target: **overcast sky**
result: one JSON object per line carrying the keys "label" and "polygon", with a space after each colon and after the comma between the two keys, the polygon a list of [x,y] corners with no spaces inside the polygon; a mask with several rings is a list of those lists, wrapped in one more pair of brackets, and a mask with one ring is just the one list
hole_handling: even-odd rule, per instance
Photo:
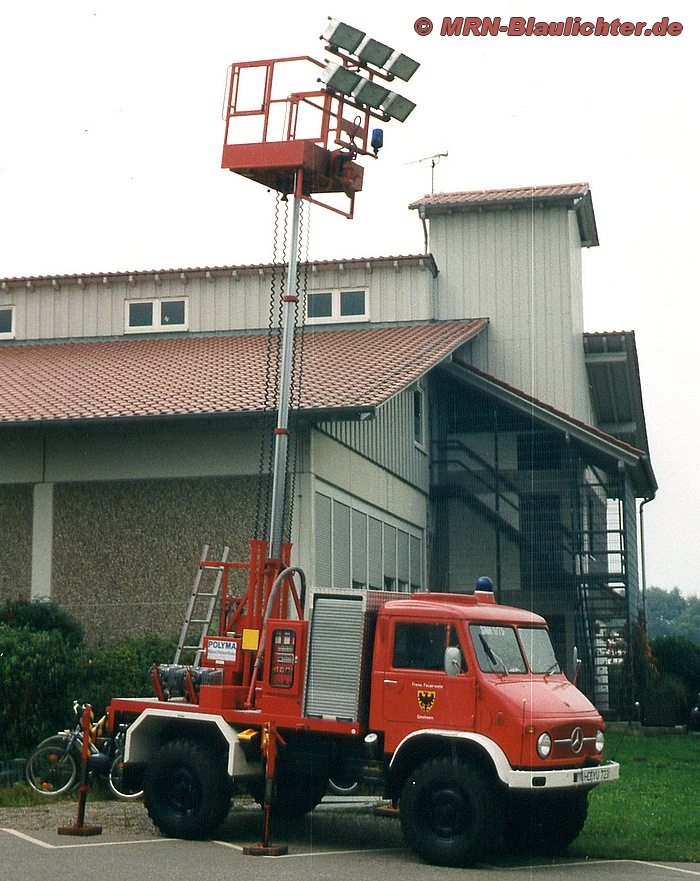
{"label": "overcast sky", "polygon": [[[697,264],[700,202],[697,86],[699,78],[698,6],[685,0],[541,2],[530,0],[468,4],[429,0],[388,5],[359,0],[353,4],[304,3],[155,0],[39,0],[1,4],[0,16],[0,277],[139,270],[268,262],[272,259],[272,197],[263,188],[220,169],[223,128],[221,112],[227,67],[233,62],[299,54],[324,58],[319,38],[329,15],[343,19],[422,62],[413,80],[397,89],[419,105],[406,123],[385,126],[385,144],[378,161],[365,161],[365,182],[353,222],[316,210],[311,218],[310,257],[317,259],[418,253],[423,250],[422,229],[408,204],[431,189],[431,164],[418,160],[447,151],[434,170],[436,192],[588,181],[591,187],[601,246],[584,252],[585,324],[588,331],[635,330],[652,458],[660,490],[645,510],[647,584],[700,595],[700,471],[698,467],[700,350]],[[439,36],[444,16],[467,15],[563,22],[568,16],[647,23],[641,31],[666,18],[683,26],[678,36]],[[433,33],[420,37],[413,24],[426,17],[434,23]]]}

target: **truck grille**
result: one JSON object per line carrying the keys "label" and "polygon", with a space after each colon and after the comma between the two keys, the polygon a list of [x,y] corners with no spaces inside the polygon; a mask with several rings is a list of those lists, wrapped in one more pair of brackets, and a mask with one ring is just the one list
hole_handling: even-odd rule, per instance
{"label": "truck grille", "polygon": [[554,757],[587,756],[591,755],[594,751],[596,735],[595,731],[586,734],[579,724],[568,728],[560,728],[553,737],[554,741]]}

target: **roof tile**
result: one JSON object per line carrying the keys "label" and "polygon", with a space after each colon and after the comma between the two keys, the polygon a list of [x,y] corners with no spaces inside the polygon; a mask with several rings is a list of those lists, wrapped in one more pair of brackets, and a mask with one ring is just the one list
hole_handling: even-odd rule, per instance
{"label": "roof tile", "polygon": [[409,208],[415,208],[421,205],[430,206],[456,206],[473,204],[490,205],[511,202],[519,202],[534,199],[551,199],[584,196],[590,191],[588,183],[569,184],[493,189],[447,193],[436,193],[427,195],[411,204]]}
{"label": "roof tile", "polygon": [[[13,344],[0,347],[0,423],[7,423],[254,412],[273,408],[280,338],[277,332],[203,337],[159,338],[40,344]],[[298,335],[294,363],[295,377],[302,373],[302,384],[294,404],[308,410],[374,408],[408,385],[478,333],[487,323],[486,319],[327,330],[309,329]]]}

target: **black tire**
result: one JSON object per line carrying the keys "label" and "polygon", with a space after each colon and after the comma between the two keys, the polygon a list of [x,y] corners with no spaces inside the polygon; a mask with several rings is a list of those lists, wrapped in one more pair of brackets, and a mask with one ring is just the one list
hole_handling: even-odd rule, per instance
{"label": "black tire", "polygon": [[535,797],[533,796],[516,799],[510,803],[504,833],[506,843],[511,852],[551,856],[561,855],[579,835],[585,824],[588,808],[588,793],[584,791]]}
{"label": "black tire", "polygon": [[[270,810],[271,816],[278,824],[296,820],[313,810],[321,801],[326,792],[327,780],[326,776],[312,775],[305,776],[289,774],[282,766],[276,773],[272,801]],[[265,780],[252,781],[248,790],[259,805],[264,806]]]}
{"label": "black tire", "polygon": [[166,836],[192,840],[212,838],[228,814],[232,791],[231,783],[227,773],[223,751],[215,749],[211,743],[184,739],[177,739],[164,743],[147,768],[144,787],[144,802],[148,813],[157,828]]}
{"label": "black tire", "polygon": [[400,799],[400,816],[403,833],[411,848],[425,861],[434,865],[460,867],[472,865],[488,853],[494,842],[498,824],[497,798],[494,787],[489,777],[479,768],[472,764],[454,759],[439,758],[418,766],[405,782]]}
{"label": "black tire", "polygon": [[44,796],[55,797],[68,793],[78,782],[78,763],[72,753],[66,750],[67,738],[56,737],[40,745],[32,754],[27,762],[25,776],[30,787],[36,792]]}
{"label": "black tire", "polygon": [[131,801],[140,799],[143,795],[143,790],[139,788],[132,788],[124,785],[123,778],[124,757],[123,752],[119,751],[115,755],[111,765],[108,780],[109,789],[114,796],[120,800]]}

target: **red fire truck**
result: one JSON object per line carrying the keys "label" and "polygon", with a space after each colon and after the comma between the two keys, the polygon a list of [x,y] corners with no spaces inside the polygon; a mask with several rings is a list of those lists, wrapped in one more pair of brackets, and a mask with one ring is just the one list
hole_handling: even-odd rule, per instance
{"label": "red fire truck", "polygon": [[[564,675],[556,658],[544,618],[530,612],[498,604],[488,589],[468,594],[418,593],[404,596],[375,591],[305,589],[303,572],[286,566],[273,579],[263,542],[252,542],[249,591],[243,598],[230,596],[223,585],[221,635],[204,639],[201,666],[168,665],[154,669],[157,699],[115,698],[109,709],[113,723],[129,722],[125,772],[142,782],[148,814],[164,835],[185,838],[211,838],[226,818],[233,793],[247,791],[265,808],[265,837],[271,816],[289,817],[311,811],[325,795],[329,779],[381,783],[384,794],[398,810],[408,844],[428,863],[457,866],[472,863],[494,848],[509,845],[559,851],[576,838],[585,823],[588,793],[594,786],[619,778],[619,765],[603,761],[603,720],[593,705]],[[225,573],[240,563],[221,563]]]}

